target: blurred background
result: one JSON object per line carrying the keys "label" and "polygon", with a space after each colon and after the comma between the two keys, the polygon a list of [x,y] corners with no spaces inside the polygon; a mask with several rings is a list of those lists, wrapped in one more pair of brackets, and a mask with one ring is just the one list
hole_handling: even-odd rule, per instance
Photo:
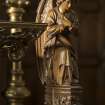
{"label": "blurred background", "polygon": [[[73,7],[74,9],[77,13],[79,18],[80,24],[79,30],[78,34],[74,40],[76,43],[76,47],[78,54],[78,59],[79,57],[78,64],[79,62],[80,80],[81,84],[83,88],[83,105],[105,105],[105,8],[104,3],[105,5],[105,0],[76,0],[78,1],[73,1]],[[43,105],[44,89],[44,88],[41,84],[41,82],[38,77],[35,59],[35,50],[33,41],[31,45],[30,45],[25,57],[24,56],[23,62],[24,78],[26,82],[26,85],[32,93],[30,98],[28,99],[27,100],[25,105]],[[4,96],[4,92],[8,85],[8,83],[10,76],[10,70],[11,68],[10,63],[7,56],[7,51],[3,50],[0,50],[0,105],[6,105],[6,101]],[[31,0],[31,4],[26,13],[24,16],[24,21],[31,21],[31,22],[35,21],[36,11],[36,9],[40,0]],[[8,16],[6,12],[5,0],[0,0],[0,20],[8,20]]]}

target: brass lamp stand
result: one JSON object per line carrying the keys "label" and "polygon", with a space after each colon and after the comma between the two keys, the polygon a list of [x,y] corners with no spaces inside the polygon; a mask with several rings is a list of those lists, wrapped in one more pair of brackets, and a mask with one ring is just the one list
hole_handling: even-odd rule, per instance
{"label": "brass lamp stand", "polygon": [[[0,23],[0,27],[7,31],[8,32],[9,32],[8,35],[5,35],[1,34],[0,39],[0,48],[4,48],[8,49],[8,57],[9,59],[12,63],[11,78],[8,89],[6,91],[6,97],[8,98],[9,104],[10,105],[23,105],[23,103],[24,99],[28,97],[31,93],[30,92],[25,85],[25,81],[23,79],[23,75],[24,73],[22,69],[22,58],[24,57],[25,53],[25,49],[27,48],[28,44],[28,42],[36,37],[36,32],[34,32],[34,34],[31,29],[35,28],[37,29],[36,31],[39,29],[41,30],[45,28],[46,25],[44,24],[40,24],[30,23],[22,22],[22,18],[24,13],[25,13],[24,7],[28,5],[29,3],[29,1],[27,0],[7,0],[6,3],[6,4],[8,8],[7,12],[8,12],[10,18],[10,22],[5,22],[1,21]],[[22,28],[26,29],[31,28],[28,32],[24,32],[23,33]],[[10,29],[10,33],[8,30]]]}
{"label": "brass lamp stand", "polygon": [[6,92],[6,95],[9,101],[10,101],[10,105],[22,105],[23,100],[30,95],[30,91],[25,87],[25,83],[22,77],[23,73],[22,66],[22,61],[21,61],[24,55],[24,50],[20,49],[19,50],[14,47],[8,50],[8,52],[9,59],[10,59],[12,63],[12,67],[11,74],[12,75],[11,80],[9,86],[9,87]]}
{"label": "brass lamp stand", "polygon": [[1,32],[7,30],[10,28],[15,27],[23,29],[21,28],[28,28],[26,29],[30,28],[37,29],[34,33],[30,30],[29,32],[26,32],[11,34],[8,33],[8,35],[3,35],[3,32],[0,36],[0,48],[4,48],[8,50],[8,57],[11,62],[12,62],[11,79],[9,85],[9,86],[6,92],[6,96],[8,99],[10,103],[9,105],[24,105],[22,104],[24,100],[24,99],[28,97],[31,93],[30,92],[25,85],[25,83],[23,79],[22,61],[22,60],[25,54],[25,52],[27,48],[30,41],[38,37],[36,35],[39,30],[43,30],[46,26],[47,24],[30,23],[18,22],[0,22],[0,27],[4,28],[0,31]]}
{"label": "brass lamp stand", "polygon": [[[24,98],[28,97],[30,95],[30,91],[25,87],[25,83],[23,79],[22,78],[23,73],[22,66],[22,59],[24,56],[24,49],[20,48],[22,47],[16,48],[20,45],[15,45],[15,46],[10,48],[8,51],[8,56],[12,63],[12,68],[11,73],[12,75],[11,80],[9,85],[10,85],[6,92],[6,95],[9,101],[10,101],[10,105],[22,105],[22,100],[23,102]],[[28,5],[29,3],[29,1],[23,0],[7,0],[6,2],[8,9],[8,11],[7,11],[9,15],[11,23],[12,22],[18,22],[16,21],[21,22],[22,20],[22,18],[25,11],[23,7],[24,6]],[[11,30],[11,34],[14,34],[18,32],[22,32],[21,28],[12,28]]]}

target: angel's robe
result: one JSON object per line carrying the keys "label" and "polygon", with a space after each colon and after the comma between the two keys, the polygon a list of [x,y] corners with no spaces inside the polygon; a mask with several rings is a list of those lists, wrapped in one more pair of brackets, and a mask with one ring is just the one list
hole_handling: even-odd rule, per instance
{"label": "angel's robe", "polygon": [[[53,8],[55,9],[50,10],[47,17],[46,21],[48,24],[48,26],[44,33],[43,33],[45,37],[45,43],[43,45],[43,52],[44,58],[45,68],[47,72],[47,81],[55,81],[55,83],[60,84],[66,84],[71,83],[74,79],[77,83],[78,81],[78,71],[77,66],[76,64],[74,55],[75,55],[71,44],[70,35],[72,35],[71,32],[70,28],[72,27],[72,24],[70,20],[65,16],[59,12],[58,8]],[[60,26],[63,25],[64,27],[64,28],[61,32]]]}

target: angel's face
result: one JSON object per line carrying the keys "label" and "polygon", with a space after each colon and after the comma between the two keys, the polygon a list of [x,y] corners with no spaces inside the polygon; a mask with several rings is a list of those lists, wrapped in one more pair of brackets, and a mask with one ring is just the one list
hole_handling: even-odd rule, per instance
{"label": "angel's face", "polygon": [[62,9],[63,13],[64,13],[70,10],[71,6],[71,4],[70,0],[65,0],[61,3],[60,8]]}

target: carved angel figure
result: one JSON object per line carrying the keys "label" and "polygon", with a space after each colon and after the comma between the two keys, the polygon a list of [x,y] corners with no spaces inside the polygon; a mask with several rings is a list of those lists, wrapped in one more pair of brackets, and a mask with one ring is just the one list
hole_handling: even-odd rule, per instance
{"label": "carved angel figure", "polygon": [[44,31],[36,42],[37,56],[38,56],[42,59],[41,62],[38,62],[39,67],[40,77],[43,83],[46,82],[46,83],[50,81],[51,83],[51,81],[55,83],[60,85],[65,84],[69,84],[72,82],[77,82],[79,81],[79,77],[76,60],[75,53],[72,47],[71,40],[70,36],[73,35],[72,32],[72,31],[78,24],[78,20],[75,14],[71,8],[71,1],[69,0],[41,0],[37,11],[37,15],[36,20],[37,22],[48,23],[48,25],[45,31]]}

